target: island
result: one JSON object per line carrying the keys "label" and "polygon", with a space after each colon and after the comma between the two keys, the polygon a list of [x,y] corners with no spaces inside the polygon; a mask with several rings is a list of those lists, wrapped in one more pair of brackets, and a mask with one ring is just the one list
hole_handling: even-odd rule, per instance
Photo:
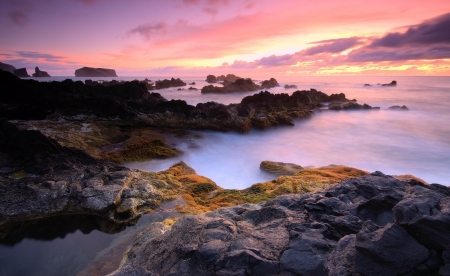
{"label": "island", "polygon": [[84,67],[79,69],[75,70],[75,76],[78,77],[118,77],[114,69],[100,68]]}

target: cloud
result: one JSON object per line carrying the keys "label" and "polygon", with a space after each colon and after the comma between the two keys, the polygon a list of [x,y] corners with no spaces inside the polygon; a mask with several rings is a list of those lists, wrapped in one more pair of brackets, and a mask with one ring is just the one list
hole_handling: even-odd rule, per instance
{"label": "cloud", "polygon": [[393,61],[422,60],[426,60],[445,59],[450,58],[450,46],[443,46],[439,47],[410,47],[396,48],[395,50],[387,49],[382,49],[374,50],[367,48],[361,49],[350,53],[348,57],[348,61],[355,62],[370,62]]}
{"label": "cloud", "polygon": [[183,3],[187,5],[196,5],[200,3],[202,1],[200,0],[182,0]]}
{"label": "cloud", "polygon": [[405,33],[390,33],[379,39],[374,40],[370,46],[373,47],[392,47],[390,48],[400,47],[411,44],[425,45],[442,43],[446,44],[450,44],[450,12],[417,25],[409,27]]}
{"label": "cloud", "polygon": [[26,26],[28,22],[28,13],[25,11],[16,10],[9,13],[9,16],[15,25],[22,27]]}
{"label": "cloud", "polygon": [[100,0],[74,0],[80,2],[81,2],[85,4],[92,4],[99,1]]}
{"label": "cloud", "polygon": [[351,38],[346,38],[320,41],[311,43],[308,44],[324,43],[323,44],[309,48],[305,51],[304,55],[314,55],[320,53],[339,53],[360,44],[360,38],[356,37],[349,37]]}
{"label": "cloud", "polygon": [[53,55],[51,54],[43,53],[28,51],[17,51],[17,56],[24,58],[35,59],[43,59],[50,62],[61,61],[61,60],[66,58],[67,57]]}
{"label": "cloud", "polygon": [[163,22],[158,22],[160,23],[152,24],[146,24],[140,25],[133,29],[127,32],[129,34],[138,34],[145,37],[147,39],[149,39],[157,35],[162,33],[162,34],[166,33],[167,29],[167,24]]}

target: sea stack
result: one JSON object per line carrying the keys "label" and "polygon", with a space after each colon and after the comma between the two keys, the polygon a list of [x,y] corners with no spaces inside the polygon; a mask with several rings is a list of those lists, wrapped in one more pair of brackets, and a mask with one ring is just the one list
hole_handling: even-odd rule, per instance
{"label": "sea stack", "polygon": [[26,68],[19,68],[21,69],[14,70],[14,75],[21,78],[28,77],[30,77],[30,75],[28,75]]}
{"label": "sea stack", "polygon": [[52,77],[45,71],[41,71],[37,66],[35,69],[35,73],[31,76],[36,77]]}
{"label": "sea stack", "polygon": [[84,68],[77,69],[75,72],[75,76],[78,77],[118,77],[114,69],[101,68],[83,67]]}

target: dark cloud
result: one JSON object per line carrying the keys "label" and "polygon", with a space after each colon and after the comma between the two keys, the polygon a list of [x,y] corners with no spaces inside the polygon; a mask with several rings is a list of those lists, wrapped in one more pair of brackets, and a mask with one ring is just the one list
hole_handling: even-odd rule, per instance
{"label": "dark cloud", "polygon": [[146,24],[140,25],[132,30],[128,31],[128,34],[138,34],[143,36],[148,39],[149,39],[159,34],[164,33],[167,31],[167,27],[166,23],[162,22],[158,22],[160,23],[152,24]]}
{"label": "dark cloud", "polygon": [[426,60],[443,59],[450,58],[450,46],[438,46],[436,47],[407,47],[392,49],[378,49],[374,50],[369,48],[358,49],[357,51],[352,51],[348,56],[348,61],[355,62],[370,62],[393,61],[420,60]]}
{"label": "dark cloud", "polygon": [[401,47],[410,44],[428,45],[433,44],[450,44],[450,13],[447,13],[436,18],[429,20],[417,25],[409,27],[405,33],[390,33],[379,39],[374,40],[370,46],[371,47]]}
{"label": "dark cloud", "polygon": [[349,38],[335,39],[331,40],[327,40],[315,42],[309,44],[316,44],[321,43],[321,45],[316,46],[306,49],[304,52],[305,55],[314,55],[320,53],[339,53],[360,44],[360,38],[356,37],[351,37]]}
{"label": "dark cloud", "polygon": [[24,58],[35,59],[44,59],[47,61],[53,62],[57,61],[61,61],[61,59],[65,59],[66,57],[43,53],[28,51],[17,51],[17,56]]}
{"label": "dark cloud", "polygon": [[22,27],[26,26],[28,22],[28,13],[25,11],[24,11],[17,10],[10,13],[9,12],[9,16],[15,25]]}

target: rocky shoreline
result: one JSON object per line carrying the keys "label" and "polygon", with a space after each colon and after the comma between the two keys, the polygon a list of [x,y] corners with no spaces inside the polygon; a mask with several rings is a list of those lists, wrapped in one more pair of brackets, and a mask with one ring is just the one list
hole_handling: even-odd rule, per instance
{"label": "rocky shoreline", "polygon": [[[113,232],[128,225],[134,225],[141,215],[156,209],[164,202],[176,199],[183,203],[176,207],[178,213],[197,215],[181,217],[176,223],[154,223],[137,236],[133,246],[127,251],[122,267],[112,275],[418,275],[450,275],[450,188],[437,184],[426,184],[412,177],[390,177],[379,172],[371,173],[343,166],[332,166],[320,168],[304,168],[296,164],[267,161],[261,162],[261,169],[274,175],[275,180],[255,184],[245,190],[229,190],[219,187],[210,179],[199,175],[185,163],[181,162],[162,172],[148,172],[126,168],[120,165],[124,162],[172,157],[182,154],[176,147],[176,139],[201,139],[192,130],[212,130],[246,132],[253,128],[262,129],[284,125],[295,125],[295,119],[309,117],[315,112],[329,110],[379,110],[366,104],[361,105],[342,94],[328,95],[314,89],[278,94],[263,91],[243,98],[240,103],[225,105],[214,102],[200,103],[194,107],[181,100],[167,100],[157,93],[151,93],[144,83],[137,81],[104,85],[70,81],[42,83],[31,80],[21,80],[8,72],[0,71],[0,116],[0,159],[0,237],[8,237],[10,229],[34,220],[76,215],[106,220],[104,230]],[[181,84],[179,79],[172,79],[175,86]],[[272,80],[264,85],[274,85]]]}

